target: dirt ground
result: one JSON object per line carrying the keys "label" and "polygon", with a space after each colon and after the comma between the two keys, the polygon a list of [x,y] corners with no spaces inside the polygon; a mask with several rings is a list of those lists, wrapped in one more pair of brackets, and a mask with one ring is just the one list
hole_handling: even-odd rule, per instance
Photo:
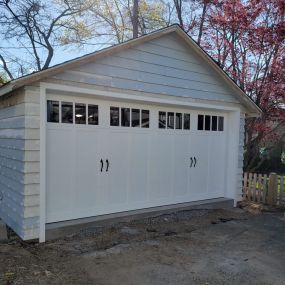
{"label": "dirt ground", "polygon": [[115,224],[108,228],[94,227],[70,236],[43,244],[32,243],[24,243],[15,238],[6,243],[0,244],[0,284],[92,284],[105,285],[122,284],[126,285],[171,284],[180,285],[201,284],[205,285],[216,284],[276,284],[285,284],[285,221],[282,213],[266,213],[254,215],[238,209],[231,210],[199,210],[185,211],[124,223]]}

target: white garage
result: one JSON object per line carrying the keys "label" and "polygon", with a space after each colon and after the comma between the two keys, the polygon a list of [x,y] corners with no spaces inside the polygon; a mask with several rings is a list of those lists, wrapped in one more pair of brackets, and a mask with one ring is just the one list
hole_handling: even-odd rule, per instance
{"label": "white garage", "polygon": [[[245,115],[256,116],[260,114],[260,110],[190,38],[176,25],[132,41],[94,53],[11,82],[0,89],[1,100],[0,119],[11,124],[6,128],[13,129],[13,123],[17,123],[14,132],[0,132],[0,154],[2,161],[0,166],[1,218],[24,239],[38,238],[44,242],[47,225],[68,221],[83,221],[89,218],[163,206],[222,198],[233,199],[236,203],[241,197],[243,130]],[[9,139],[11,148],[4,145],[4,139]]]}

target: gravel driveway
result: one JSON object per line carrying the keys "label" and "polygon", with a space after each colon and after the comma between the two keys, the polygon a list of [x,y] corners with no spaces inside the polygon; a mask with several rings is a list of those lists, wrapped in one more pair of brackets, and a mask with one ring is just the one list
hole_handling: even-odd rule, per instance
{"label": "gravel driveway", "polygon": [[122,284],[126,285],[171,284],[179,285],[200,284],[276,284],[285,284],[285,222],[280,214],[265,214],[252,215],[241,210],[197,210],[187,211],[124,223],[116,224],[107,228],[97,227],[86,230],[59,240],[48,242],[44,244],[32,244],[22,243],[16,238],[8,243],[0,244],[0,284],[94,284],[103,285]]}

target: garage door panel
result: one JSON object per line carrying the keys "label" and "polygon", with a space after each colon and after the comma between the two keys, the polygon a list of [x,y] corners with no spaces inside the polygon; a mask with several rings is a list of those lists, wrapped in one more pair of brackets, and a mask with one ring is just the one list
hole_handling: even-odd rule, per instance
{"label": "garage door panel", "polygon": [[[73,138],[73,133],[69,130],[55,129],[53,130],[48,130],[47,143],[47,174],[46,172],[47,190],[46,200],[47,206],[47,220],[54,220],[54,217],[59,216],[63,209],[67,212],[72,211],[74,198],[73,193],[74,189],[73,185],[74,161],[73,148],[72,144]],[[66,195],[69,195],[69,199],[66,199]]]}
{"label": "garage door panel", "polygon": [[97,186],[96,183],[98,179],[99,167],[100,167],[99,158],[97,147],[98,142],[96,133],[89,130],[77,130],[75,138],[75,172],[74,179],[75,193],[76,207],[83,209],[90,209],[90,212],[92,212],[96,205],[97,196],[96,190]]}
{"label": "garage door panel", "polygon": [[[190,185],[191,183],[190,192],[192,197],[195,198],[202,197],[204,193],[207,193],[207,185],[208,187],[207,181],[208,177],[209,159],[208,157],[209,153],[209,135],[201,135],[196,133],[196,134],[191,135],[190,140],[191,156],[193,159],[193,163],[190,169]],[[196,158],[196,163],[194,162]]]}
{"label": "garage door panel", "polygon": [[173,172],[173,189],[172,196],[173,198],[178,197],[185,196],[189,194],[189,182],[190,160],[190,145],[189,134],[187,135],[179,135],[175,136],[174,141]]}
{"label": "garage door panel", "polygon": [[223,135],[215,135],[211,137],[209,149],[209,175],[208,182],[209,180],[208,188],[208,192],[211,193],[215,193],[220,194],[221,198],[224,194],[225,176],[223,169],[225,169],[225,159],[226,161],[225,152],[225,136]]}
{"label": "garage door panel", "polygon": [[[108,193],[108,202],[110,205],[123,204],[127,204],[127,199],[129,174],[128,170],[129,162],[129,150],[130,140],[128,132],[110,132],[105,137],[106,139],[105,143],[107,147],[105,151],[105,159],[104,163],[106,164],[105,169],[106,175],[106,189]],[[107,173],[106,169],[107,165],[107,160],[109,160],[109,168]]]}
{"label": "garage door panel", "polygon": [[150,179],[150,194],[149,196],[151,201],[159,202],[161,198],[162,199],[168,199],[171,197],[172,187],[172,177],[173,171],[172,167],[173,141],[173,137],[168,135],[162,134],[158,134],[153,136],[151,148],[151,156],[150,173],[149,171]]}
{"label": "garage door panel", "polygon": [[139,203],[143,204],[147,203],[148,195],[147,188],[148,190],[148,169],[149,155],[150,137],[149,133],[136,133],[131,136],[130,141],[130,145],[129,154],[131,159],[129,159],[129,177],[130,175],[128,190],[128,203],[132,204]]}

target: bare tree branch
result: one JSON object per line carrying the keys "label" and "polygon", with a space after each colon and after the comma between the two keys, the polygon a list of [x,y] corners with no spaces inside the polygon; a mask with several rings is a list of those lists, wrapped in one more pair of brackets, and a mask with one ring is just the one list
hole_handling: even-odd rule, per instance
{"label": "bare tree branch", "polygon": [[14,79],[14,78],[8,67],[6,62],[3,56],[0,54],[0,60],[2,61],[2,65],[4,70],[8,75],[11,80]]}

